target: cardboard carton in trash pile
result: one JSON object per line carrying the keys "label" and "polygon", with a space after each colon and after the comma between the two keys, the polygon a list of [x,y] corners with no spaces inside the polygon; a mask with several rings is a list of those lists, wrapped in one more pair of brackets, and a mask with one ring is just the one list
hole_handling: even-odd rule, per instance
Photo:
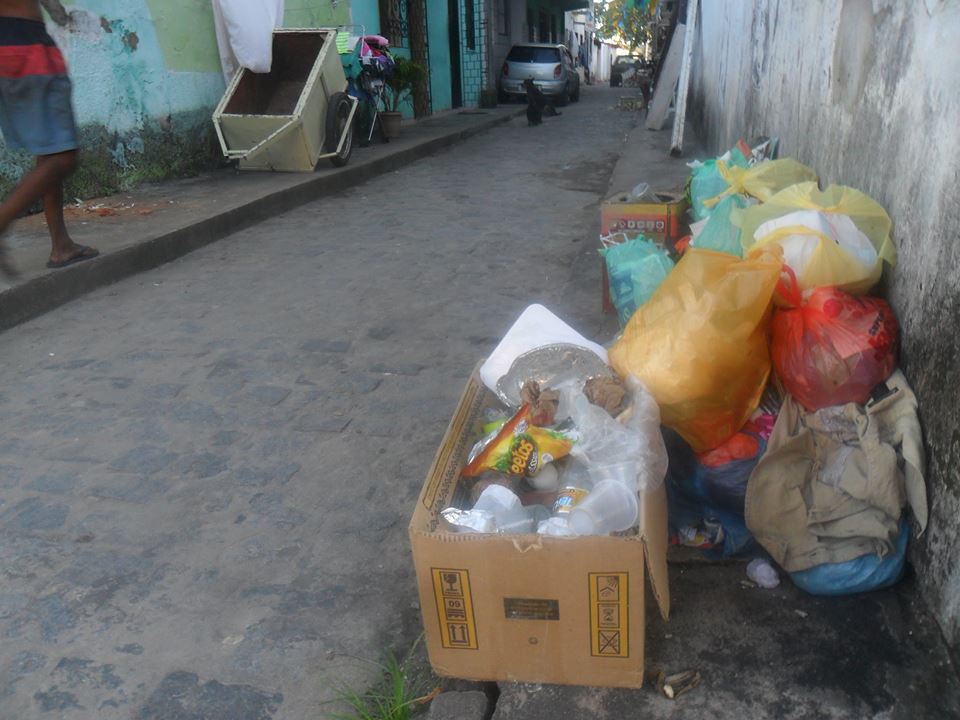
{"label": "cardboard carton in trash pile", "polygon": [[455,504],[462,491],[460,474],[472,444],[480,434],[483,411],[498,399],[472,374],[427,476],[409,527],[428,650],[432,666],[439,675],[476,680],[518,681],[637,688],[644,682],[645,577],[647,573],[662,616],[669,612],[666,554],[666,502],[664,489],[642,495],[638,533],[625,536],[552,537],[534,534],[454,534],[442,529],[441,510]]}
{"label": "cardboard carton in trash pile", "polygon": [[[628,192],[619,193],[601,204],[601,237],[606,239],[605,246],[641,235],[663,247],[671,256],[675,256],[674,243],[685,234],[685,217],[688,206],[685,196],[680,193],[648,191],[641,199],[633,199],[634,193]],[[606,262],[601,262],[602,311],[608,314],[615,311],[611,297]]]}
{"label": "cardboard carton in trash pile", "polygon": [[629,192],[620,193],[605,201],[601,206],[601,235],[620,233],[635,234],[639,233],[653,239],[660,239],[666,241],[674,241],[680,237],[687,206],[684,194],[658,191],[654,195],[656,200],[644,198],[633,200]]}
{"label": "cardboard carton in trash pile", "polygon": [[667,578],[666,450],[661,439],[657,405],[644,390],[624,390],[606,363],[606,351],[578,334],[540,305],[532,305],[520,317],[487,361],[472,374],[423,486],[409,527],[428,650],[437,674],[471,679],[559,683],[617,687],[641,687],[644,677],[645,579],[647,575],[664,618],[670,605]]}

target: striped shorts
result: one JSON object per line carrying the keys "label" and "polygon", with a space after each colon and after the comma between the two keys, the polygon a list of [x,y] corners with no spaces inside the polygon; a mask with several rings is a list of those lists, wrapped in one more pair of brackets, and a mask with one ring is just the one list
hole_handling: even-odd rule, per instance
{"label": "striped shorts", "polygon": [[25,149],[36,155],[47,155],[77,149],[78,143],[71,99],[71,86],[63,56],[41,21],[20,18],[0,17],[0,126],[5,144],[10,149]]}

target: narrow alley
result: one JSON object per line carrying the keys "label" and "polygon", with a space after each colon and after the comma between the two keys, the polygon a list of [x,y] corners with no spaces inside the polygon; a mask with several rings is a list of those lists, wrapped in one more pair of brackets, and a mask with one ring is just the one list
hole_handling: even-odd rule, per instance
{"label": "narrow alley", "polygon": [[321,717],[338,683],[365,684],[374,674],[368,663],[389,647],[403,652],[421,631],[406,531],[410,509],[467,376],[524,306],[543,301],[591,336],[610,336],[614,325],[600,326],[596,237],[597,207],[634,115],[614,110],[615,91],[594,87],[540,127],[528,127],[522,117],[412,166],[255,226],[153,271],[108,286],[4,334],[0,350],[0,403],[6,419],[0,438],[0,482],[5,503],[0,509],[0,564],[5,582],[0,597],[0,716],[180,720],[194,707],[223,720]]}

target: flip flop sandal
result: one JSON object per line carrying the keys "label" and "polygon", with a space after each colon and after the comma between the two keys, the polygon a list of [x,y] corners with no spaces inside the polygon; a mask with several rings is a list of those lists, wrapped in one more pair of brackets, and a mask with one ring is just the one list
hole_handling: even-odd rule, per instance
{"label": "flip flop sandal", "polygon": [[57,262],[49,261],[46,263],[46,267],[52,269],[57,269],[62,268],[97,257],[99,255],[99,251],[90,247],[82,245],[78,245],[79,251],[77,255],[62,261]]}

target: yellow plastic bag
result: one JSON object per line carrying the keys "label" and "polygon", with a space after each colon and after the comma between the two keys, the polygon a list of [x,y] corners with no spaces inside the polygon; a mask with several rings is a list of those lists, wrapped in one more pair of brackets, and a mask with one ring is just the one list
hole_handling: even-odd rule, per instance
{"label": "yellow plastic bag", "polygon": [[745,261],[726,253],[690,248],[646,304],[638,308],[609,354],[610,363],[622,377],[635,376],[643,382],[659,404],[663,423],[677,431],[698,452],[715,448],[738,431],[758,405],[770,371],[768,336],[772,299],[782,265],[777,251],[758,253]]}
{"label": "yellow plastic bag", "polygon": [[777,193],[790,186],[812,180],[815,185],[818,178],[814,170],[792,159],[784,159],[763,161],[751,167],[745,168],[718,162],[717,167],[722,177],[730,185],[724,192],[703,202],[705,207],[711,208],[727,196],[738,193],[751,196],[765,203]]}
{"label": "yellow plastic bag", "polygon": [[[832,185],[822,192],[814,181],[798,184],[781,191],[770,198],[766,203],[743,210],[740,219],[742,231],[741,240],[745,250],[771,244],[782,244],[789,236],[808,235],[816,240],[815,248],[802,269],[794,267],[801,290],[832,285],[853,294],[865,294],[880,279],[884,261],[895,266],[898,252],[890,237],[892,223],[884,208],[866,194],[849,187]],[[801,226],[784,227],[758,238],[757,231],[764,223],[794,213],[799,210],[810,210],[849,217],[855,227],[868,238],[876,252],[875,262],[866,267],[836,242],[836,238]]]}

